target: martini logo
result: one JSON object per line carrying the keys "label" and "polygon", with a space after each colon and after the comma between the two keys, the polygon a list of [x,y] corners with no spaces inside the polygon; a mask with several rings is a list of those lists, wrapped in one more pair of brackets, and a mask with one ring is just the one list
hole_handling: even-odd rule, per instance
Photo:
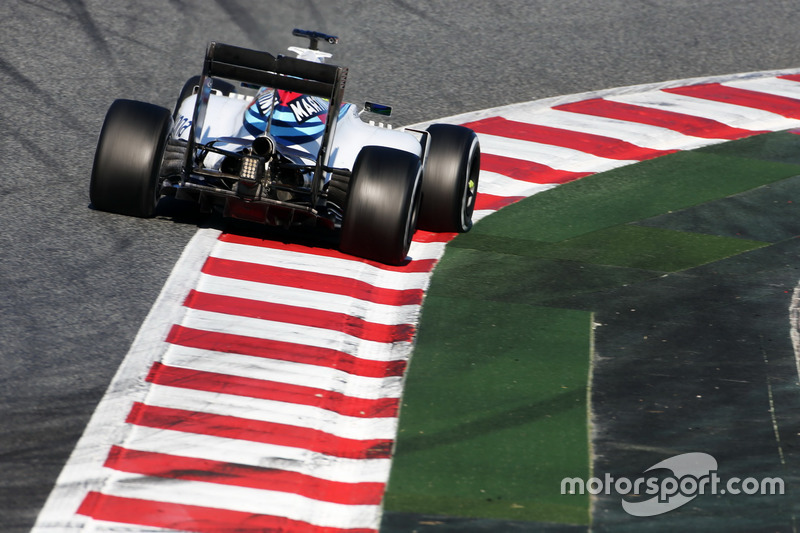
{"label": "martini logo", "polygon": [[326,110],[325,106],[317,99],[308,95],[301,95],[301,96],[289,102],[288,105],[298,123],[302,123],[311,118],[319,115],[325,112]]}

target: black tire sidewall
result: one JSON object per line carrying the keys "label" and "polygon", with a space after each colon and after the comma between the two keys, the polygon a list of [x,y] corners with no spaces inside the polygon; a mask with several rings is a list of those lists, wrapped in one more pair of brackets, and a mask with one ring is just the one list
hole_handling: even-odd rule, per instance
{"label": "black tire sidewall", "polygon": [[419,229],[437,232],[468,232],[472,225],[471,219],[474,208],[474,197],[472,204],[468,206],[464,202],[471,173],[474,177],[475,186],[477,186],[480,156],[480,149],[476,134],[471,130],[462,126],[446,124],[434,124],[427,129],[428,133],[425,140],[427,147],[424,164],[422,201],[420,210]]}
{"label": "black tire sidewall", "polygon": [[94,160],[90,188],[90,199],[95,209],[133,216],[146,217],[153,216],[157,201],[157,190],[161,165],[165,146],[172,127],[172,119],[169,110],[147,103],[129,100],[116,100],[109,109],[99,138]]}
{"label": "black tire sidewall", "polygon": [[344,252],[389,264],[399,264],[405,261],[415,229],[421,192],[421,171],[419,157],[409,152],[381,146],[368,146],[363,148],[354,165],[341,234],[340,249]]}

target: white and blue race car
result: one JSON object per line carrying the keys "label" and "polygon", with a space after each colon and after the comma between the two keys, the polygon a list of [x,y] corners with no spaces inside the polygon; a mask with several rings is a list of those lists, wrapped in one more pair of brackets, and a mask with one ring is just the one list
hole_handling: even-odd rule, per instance
{"label": "white and blue race car", "polygon": [[294,30],[293,34],[311,40],[307,48],[289,47],[296,57],[271,54],[215,42],[208,45],[202,74],[187,81],[173,110],[134,100],[116,100],[108,111],[97,145],[89,193],[94,209],[141,217],[153,216],[159,199],[166,194],[198,202],[203,209],[220,209],[225,216],[271,225],[317,225],[339,232],[339,247],[343,252],[390,264],[404,263],[415,228],[438,232],[468,232],[476,200],[481,151],[476,134],[466,127],[437,123],[424,130],[397,130],[361,120],[361,112],[390,115],[391,107],[367,102],[362,111],[342,100],[348,69],[324,63],[332,54],[318,50],[319,40],[334,44],[338,38],[317,32]]}

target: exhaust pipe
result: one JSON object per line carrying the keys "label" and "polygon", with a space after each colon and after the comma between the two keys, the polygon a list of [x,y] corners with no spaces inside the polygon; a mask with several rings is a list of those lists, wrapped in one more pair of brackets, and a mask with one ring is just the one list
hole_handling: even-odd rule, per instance
{"label": "exhaust pipe", "polygon": [[263,134],[254,139],[252,146],[253,153],[264,158],[268,159],[276,152],[276,143],[273,137],[267,134]]}

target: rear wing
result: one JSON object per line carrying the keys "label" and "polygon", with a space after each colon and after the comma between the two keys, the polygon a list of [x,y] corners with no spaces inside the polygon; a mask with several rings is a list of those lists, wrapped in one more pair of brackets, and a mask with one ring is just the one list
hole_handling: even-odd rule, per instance
{"label": "rear wing", "polygon": [[327,165],[329,148],[337,123],[347,76],[347,68],[308,61],[286,56],[274,56],[266,52],[258,51],[211,41],[207,48],[199,92],[196,100],[187,153],[188,158],[193,157],[196,145],[200,144],[208,101],[212,92],[212,78],[219,77],[256,85],[316,96],[329,100],[329,108],[319,152],[317,156],[312,185],[312,204],[316,205],[322,182],[324,169]]}

